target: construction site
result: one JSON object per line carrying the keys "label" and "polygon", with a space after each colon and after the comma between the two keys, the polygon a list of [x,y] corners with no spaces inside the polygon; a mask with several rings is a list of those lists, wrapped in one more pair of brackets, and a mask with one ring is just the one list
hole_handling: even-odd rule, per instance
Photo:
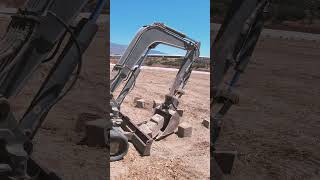
{"label": "construction site", "polygon": [[[222,163],[218,164],[216,171],[227,180],[269,179],[282,180],[318,180],[320,176],[320,105],[320,77],[319,73],[320,61],[320,35],[317,31],[319,26],[313,25],[312,31],[306,30],[307,25],[299,26],[295,32],[296,24],[278,29],[263,25],[264,16],[270,0],[257,0],[255,4],[250,1],[243,1],[245,5],[226,19],[226,27],[211,21],[211,42],[215,42],[220,46],[213,46],[221,55],[214,54],[214,60],[224,60],[214,63],[207,57],[201,57],[199,51],[201,43],[161,23],[156,23],[142,27],[123,54],[109,56],[107,44],[109,40],[108,15],[103,15],[96,19],[98,30],[82,57],[83,61],[82,68],[78,75],[74,68],[70,70],[69,76],[79,78],[71,91],[49,111],[45,115],[45,121],[35,129],[36,133],[31,139],[31,149],[26,142],[21,146],[15,146],[21,136],[20,131],[9,131],[11,127],[7,120],[23,119],[40,87],[46,83],[46,78],[55,66],[56,59],[47,62],[41,61],[24,87],[15,96],[11,96],[11,91],[6,92],[10,98],[1,97],[0,127],[1,133],[1,177],[14,174],[17,178],[30,179],[21,175],[20,167],[27,168],[23,175],[35,172],[24,166],[10,162],[13,168],[6,166],[7,155],[14,159],[19,155],[29,158],[26,162],[37,162],[39,173],[35,177],[43,175],[43,169],[49,169],[63,180],[109,179],[115,180],[130,179],[142,180],[155,179],[163,180],[180,179],[212,179],[210,168],[219,152],[226,152],[233,155],[230,172],[226,173]],[[36,51],[23,51],[25,58],[4,52],[8,49],[4,40],[16,40],[14,35],[10,38],[6,39],[11,16],[17,9],[7,7],[22,5],[22,1],[11,1],[0,5],[0,35],[4,49],[0,55],[4,64],[15,58],[21,61],[30,58],[29,54]],[[186,56],[176,57],[169,55],[148,56],[148,54],[159,42],[186,50]],[[88,124],[101,120],[107,122],[105,117],[110,117],[110,135],[102,135],[106,128],[98,124],[97,129],[88,130]],[[214,114],[220,108],[213,108],[210,96],[214,95],[214,102],[225,108]],[[75,46],[74,34],[70,33],[70,47]],[[212,78],[213,72],[219,75],[219,70],[223,75],[220,80]],[[236,71],[234,78],[231,74],[225,74],[229,68]],[[38,106],[31,107],[36,114],[43,109]],[[74,10],[74,14],[79,13],[82,18],[89,14]],[[37,98],[50,97],[51,91],[47,91],[44,95]],[[223,95],[221,87],[228,87],[227,92]],[[23,135],[30,137],[29,131],[23,131]],[[222,32],[216,41],[218,31],[224,28]],[[8,131],[16,136],[8,138]],[[40,49],[41,44],[30,44]],[[3,83],[0,90],[4,90],[7,84]],[[211,81],[219,82],[220,88]],[[8,108],[12,114],[4,113]],[[25,150],[29,154],[21,153],[21,149]],[[212,72],[211,68],[221,67]],[[1,74],[8,72],[6,67]],[[69,61],[78,62],[69,57]],[[237,76],[241,70],[241,79]],[[80,3],[75,3],[80,10]],[[145,34],[145,41],[140,41]],[[66,44],[62,37],[61,44]],[[216,140],[212,144],[212,136]],[[71,82],[63,81],[66,85]],[[78,48],[80,55],[82,49]],[[110,92],[105,91],[110,87]]]}
{"label": "construction site", "polygon": [[[210,85],[209,72],[199,71],[192,68],[195,63],[199,61],[201,43],[176,30],[161,23],[154,23],[142,27],[136,34],[120,58],[113,61],[117,64],[110,64],[110,90],[111,98],[110,102],[111,110],[110,116],[113,126],[110,132],[110,154],[111,166],[110,173],[111,179],[181,179],[196,178],[209,179],[210,158],[209,101]],[[177,67],[167,66],[158,67],[146,66],[146,61],[160,62],[168,57],[159,56],[151,58],[148,53],[159,44],[164,44],[185,50],[185,56],[170,61],[175,63]]]}
{"label": "construction site", "polygon": [[[210,179],[210,175],[209,171],[210,165],[210,138],[209,136],[210,132],[209,128],[202,124],[203,121],[209,121],[209,92],[209,73],[197,71],[193,71],[187,86],[186,91],[185,98],[182,98],[179,107],[183,110],[182,123],[188,123],[192,128],[192,135],[189,137],[179,137],[176,132],[162,140],[153,142],[150,156],[141,156],[131,144],[127,155],[122,160],[110,163],[111,167],[111,179],[178,179]],[[164,100],[164,94],[169,91],[169,87],[177,72],[177,69],[149,67],[143,67],[141,74],[137,80],[135,88],[124,102],[122,112],[138,123],[148,120],[148,117],[152,117],[153,107],[153,102]],[[144,108],[137,108],[134,99],[143,97],[145,104]]]}

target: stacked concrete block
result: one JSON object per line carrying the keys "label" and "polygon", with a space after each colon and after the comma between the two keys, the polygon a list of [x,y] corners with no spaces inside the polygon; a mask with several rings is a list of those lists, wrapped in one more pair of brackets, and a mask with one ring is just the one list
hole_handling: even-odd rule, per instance
{"label": "stacked concrete block", "polygon": [[141,124],[139,127],[140,130],[147,135],[151,137],[152,137],[152,132],[150,128],[149,128],[147,124]]}
{"label": "stacked concrete block", "polygon": [[153,138],[158,135],[160,131],[164,124],[164,117],[158,114],[155,114],[147,124],[146,124],[152,132],[151,137]]}

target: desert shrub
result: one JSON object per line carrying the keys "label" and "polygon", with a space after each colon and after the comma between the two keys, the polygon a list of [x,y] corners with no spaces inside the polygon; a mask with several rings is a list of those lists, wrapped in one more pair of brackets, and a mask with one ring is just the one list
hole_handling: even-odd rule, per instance
{"label": "desert shrub", "polygon": [[154,65],[152,64],[155,63],[151,60],[147,60],[147,62],[146,60],[144,64],[148,66]]}

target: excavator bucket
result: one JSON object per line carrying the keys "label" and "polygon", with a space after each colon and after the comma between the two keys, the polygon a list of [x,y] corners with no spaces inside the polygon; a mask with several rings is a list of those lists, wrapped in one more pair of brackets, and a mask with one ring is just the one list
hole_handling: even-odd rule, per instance
{"label": "excavator bucket", "polygon": [[158,114],[164,117],[164,122],[163,126],[160,131],[158,135],[157,135],[155,139],[158,140],[159,140],[173,133],[177,129],[180,122],[180,116],[176,110],[163,110],[159,108],[155,110],[155,114]]}

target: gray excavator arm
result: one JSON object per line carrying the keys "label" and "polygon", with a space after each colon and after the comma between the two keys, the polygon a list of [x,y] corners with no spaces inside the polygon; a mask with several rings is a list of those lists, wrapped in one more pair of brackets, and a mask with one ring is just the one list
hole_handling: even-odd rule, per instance
{"label": "gray excavator arm", "polygon": [[[110,86],[110,92],[112,99],[110,102],[111,108],[111,119],[114,123],[114,127],[111,131],[111,142],[114,135],[118,134],[117,140],[120,137],[126,137],[122,142],[131,141],[137,149],[142,155],[149,155],[152,141],[154,139],[158,140],[172,134],[179,124],[179,116],[177,112],[177,107],[179,103],[179,98],[184,94],[183,90],[192,72],[192,65],[199,57],[200,43],[173,29],[160,23],[155,23],[148,26],[144,26],[136,35],[118,62],[114,67],[112,71],[116,75],[112,78]],[[163,117],[160,127],[154,128],[151,134],[148,134],[143,130],[142,126],[146,127],[149,122],[138,125],[134,124],[128,117],[123,115],[120,111],[121,104],[130,91],[134,86],[136,80],[141,70],[141,67],[148,53],[159,44],[163,44],[185,50],[186,54],[183,60],[179,70],[169,92],[166,96],[164,103],[155,108],[155,115]],[[111,155],[111,160],[120,160],[125,154],[128,146],[122,145],[122,151]],[[117,90],[122,83],[126,83],[117,96],[115,96]]]}
{"label": "gray excavator arm", "polygon": [[[241,75],[246,69],[249,63],[264,26],[265,18],[270,4],[270,0],[233,0],[223,23],[216,38],[211,47],[211,55],[213,62],[213,67],[211,71],[211,124],[210,128],[211,132],[210,136],[211,142],[211,163],[213,171],[211,175],[213,178],[219,180],[223,178],[223,174],[230,174],[232,169],[236,153],[237,152],[221,151],[216,150],[216,143],[220,134],[224,117],[233,105],[239,103],[239,98],[235,90],[236,85]],[[231,74],[231,80],[227,79],[229,74]]]}
{"label": "gray excavator arm", "polygon": [[[149,51],[153,48],[160,44],[164,44],[185,50],[187,51],[183,64],[177,76],[176,80],[171,89],[170,95],[175,95],[177,90],[183,88],[186,82],[183,75],[190,74],[191,70],[191,66],[194,61],[199,57],[199,51],[200,43],[193,40],[189,38],[185,35],[170,28],[162,24],[158,23],[154,23],[153,25],[143,27],[136,35],[124,53],[121,57],[118,63],[114,67],[112,71],[116,72],[117,76],[112,79],[110,88],[111,94],[114,93],[117,88],[132,72],[136,72],[133,77],[137,77],[139,73],[141,66]],[[123,100],[124,96],[120,96],[117,101],[119,106]],[[129,88],[132,83],[130,82],[125,89]]]}

